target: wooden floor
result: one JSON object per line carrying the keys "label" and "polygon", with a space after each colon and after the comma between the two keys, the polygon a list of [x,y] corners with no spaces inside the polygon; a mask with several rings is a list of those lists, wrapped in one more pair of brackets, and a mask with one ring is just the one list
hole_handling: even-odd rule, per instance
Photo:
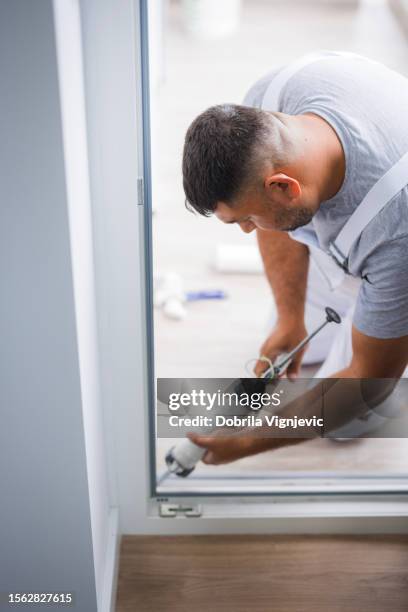
{"label": "wooden floor", "polygon": [[271,612],[406,612],[408,608],[408,536],[274,536],[230,535],[224,536],[125,536],[122,541],[118,589],[117,612]]}

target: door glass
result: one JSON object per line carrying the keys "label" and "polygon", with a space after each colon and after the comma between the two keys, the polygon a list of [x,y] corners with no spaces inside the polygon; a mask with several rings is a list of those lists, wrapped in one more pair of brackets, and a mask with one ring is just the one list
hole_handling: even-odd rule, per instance
{"label": "door glass", "polygon": [[[358,53],[381,62],[405,75],[408,71],[408,46],[404,33],[386,1],[323,3],[307,2],[270,3],[234,0],[221,2],[183,0],[149,3],[150,65],[152,142],[153,234],[155,373],[157,379],[234,379],[251,376],[251,364],[276,322],[276,310],[263,267],[254,232],[244,233],[237,224],[227,224],[212,216],[207,218],[186,210],[182,176],[182,153],[185,133],[195,117],[213,105],[229,103],[241,104],[247,91],[262,76],[316,49],[332,49]],[[304,490],[315,487],[363,490],[379,487],[401,489],[406,481],[408,448],[407,439],[392,437],[317,439],[244,458],[222,465],[207,465],[200,461],[188,477],[166,476],[165,458],[171,448],[184,442],[181,438],[156,438],[156,468],[160,491],[230,492],[251,491],[273,492],[288,487]],[[345,326],[359,287],[347,279],[340,294],[330,292],[317,260],[310,267],[306,326],[310,333],[325,319],[324,306],[331,306],[341,312]],[[306,353],[300,375],[301,379],[313,379],[334,343],[341,342],[334,324],[323,329]],[[335,357],[330,374],[341,368],[340,344]],[[335,264],[329,280],[339,272]]]}

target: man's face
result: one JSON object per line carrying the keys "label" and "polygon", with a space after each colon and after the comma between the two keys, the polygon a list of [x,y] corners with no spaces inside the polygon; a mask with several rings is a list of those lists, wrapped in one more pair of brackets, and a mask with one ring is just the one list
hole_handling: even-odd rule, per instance
{"label": "man's face", "polygon": [[287,185],[277,185],[276,189],[265,192],[265,190],[248,192],[239,196],[233,203],[218,202],[215,212],[215,216],[224,223],[237,223],[246,234],[257,228],[264,230],[292,231],[310,222],[314,214],[313,207],[306,206],[300,193],[298,198],[289,197]]}

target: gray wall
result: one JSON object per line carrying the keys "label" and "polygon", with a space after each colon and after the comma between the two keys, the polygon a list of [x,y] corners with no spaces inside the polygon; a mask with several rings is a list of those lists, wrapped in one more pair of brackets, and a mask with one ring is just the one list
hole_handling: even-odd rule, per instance
{"label": "gray wall", "polygon": [[[0,365],[0,519],[0,591],[75,591],[76,610],[88,612],[96,611],[96,601],[77,347],[59,102],[52,8],[52,0],[0,0]],[[36,605],[37,610],[47,610],[51,607]]]}

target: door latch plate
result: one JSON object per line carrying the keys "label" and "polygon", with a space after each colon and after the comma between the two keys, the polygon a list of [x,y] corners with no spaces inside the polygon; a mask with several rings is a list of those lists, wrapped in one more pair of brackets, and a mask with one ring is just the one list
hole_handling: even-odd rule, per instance
{"label": "door latch plate", "polygon": [[193,518],[202,516],[202,509],[201,505],[191,505],[171,503],[159,503],[159,513],[160,517],[167,518],[173,518],[182,517]]}

